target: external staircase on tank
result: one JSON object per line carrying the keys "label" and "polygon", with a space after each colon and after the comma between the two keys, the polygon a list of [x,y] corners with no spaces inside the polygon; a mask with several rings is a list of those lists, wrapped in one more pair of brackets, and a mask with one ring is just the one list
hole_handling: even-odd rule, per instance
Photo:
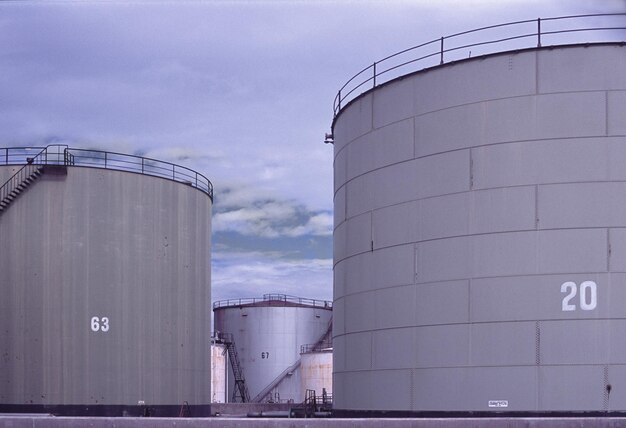
{"label": "external staircase on tank", "polygon": [[219,332],[221,333],[216,333],[216,338],[226,346],[228,353],[235,381],[235,386],[232,398],[233,402],[241,402],[245,403],[250,401],[249,393],[246,385],[242,367],[239,361],[235,343],[232,334]]}
{"label": "external staircase on tank", "polygon": [[[297,359],[295,363],[284,370],[258,394],[252,400],[252,402],[257,403],[263,402],[270,393],[275,388],[287,377],[300,367],[301,363],[301,357]],[[332,347],[332,332],[333,318],[331,316],[326,329],[314,344],[308,345],[302,345],[300,352],[301,353],[318,351],[325,348]]]}
{"label": "external staircase on tank", "polygon": [[33,157],[26,157],[26,164],[21,168],[0,187],[0,215],[4,212],[18,196],[38,180],[45,171],[52,168],[57,171],[66,172],[67,165],[71,163],[71,156],[67,150],[67,146],[59,145],[52,145],[46,147]]}

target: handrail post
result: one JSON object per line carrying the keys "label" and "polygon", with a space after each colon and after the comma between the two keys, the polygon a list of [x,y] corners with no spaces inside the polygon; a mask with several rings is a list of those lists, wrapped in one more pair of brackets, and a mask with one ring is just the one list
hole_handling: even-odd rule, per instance
{"label": "handrail post", "polygon": [[145,160],[142,156],[141,160],[142,174],[144,174],[144,162]]}
{"label": "handrail post", "polygon": [[104,168],[107,169],[107,153],[105,150],[104,155]]}
{"label": "handrail post", "polygon": [[444,63],[443,55],[444,53],[444,38],[442,35],[440,45],[440,65]]}
{"label": "handrail post", "polygon": [[338,111],[337,111],[338,113],[341,109],[341,99],[342,101],[341,94],[341,88],[338,92]]}
{"label": "handrail post", "polygon": [[537,21],[537,42],[537,47],[541,47],[541,18],[538,18]]}
{"label": "handrail post", "polygon": [[376,62],[374,62],[373,65],[373,88],[377,87],[376,86]]}

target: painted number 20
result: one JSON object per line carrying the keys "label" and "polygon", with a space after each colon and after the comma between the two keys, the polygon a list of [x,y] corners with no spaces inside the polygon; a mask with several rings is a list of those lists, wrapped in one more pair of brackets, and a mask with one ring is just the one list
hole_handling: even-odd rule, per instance
{"label": "painted number 20", "polygon": [[579,305],[581,310],[585,310],[587,311],[595,309],[597,305],[597,284],[593,281],[585,281],[580,284],[579,290],[576,283],[570,281],[562,284],[561,287],[561,293],[569,293],[562,299],[562,311],[574,311],[578,308],[575,303],[571,303],[578,293],[579,295]]}

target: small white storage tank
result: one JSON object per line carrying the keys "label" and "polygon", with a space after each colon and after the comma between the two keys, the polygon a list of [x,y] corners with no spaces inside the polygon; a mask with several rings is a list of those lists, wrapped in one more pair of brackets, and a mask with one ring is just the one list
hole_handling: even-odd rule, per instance
{"label": "small white storage tank", "polygon": [[316,396],[322,396],[325,392],[328,397],[332,397],[332,375],[333,363],[332,365],[333,355],[332,348],[326,348],[319,350],[315,350],[301,353],[301,391],[311,390],[315,391]]}
{"label": "small white storage tank", "polygon": [[216,403],[223,403],[227,402],[226,395],[226,386],[227,354],[226,346],[222,343],[212,341],[211,346],[211,402]]}
{"label": "small white storage tank", "polygon": [[[314,300],[279,294],[268,294],[260,298],[240,299],[215,302],[213,306],[215,329],[219,337],[229,337],[228,342],[233,344],[229,354],[231,364],[228,370],[228,386],[227,391],[228,401],[273,402],[303,402],[305,393],[300,387],[300,351],[302,345],[320,343],[328,336],[332,327],[332,303],[328,301]],[[241,399],[242,394],[235,390],[236,384],[232,368],[232,358],[231,351],[236,353],[248,396]]]}

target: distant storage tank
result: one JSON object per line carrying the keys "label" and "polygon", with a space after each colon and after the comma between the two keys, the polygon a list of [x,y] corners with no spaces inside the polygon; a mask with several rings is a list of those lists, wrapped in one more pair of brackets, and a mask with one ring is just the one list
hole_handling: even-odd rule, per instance
{"label": "distant storage tank", "polygon": [[222,343],[211,343],[211,403],[224,403],[228,402],[226,385],[228,362],[227,347]]}
{"label": "distant storage tank", "polygon": [[321,396],[324,392],[330,399],[332,396],[332,366],[333,355],[332,348],[327,348],[319,349],[304,350],[301,354],[301,385],[300,390],[304,391],[311,390],[316,391],[316,396]]}
{"label": "distant storage tank", "polygon": [[183,410],[194,415],[208,413],[210,382],[209,340],[210,322],[210,249],[212,185],[203,175],[173,164],[135,156],[50,145],[46,148],[0,149],[0,223],[0,412],[44,412],[59,414],[122,415],[127,414],[178,415],[184,401],[190,405]]}
{"label": "distant storage tank", "polygon": [[622,43],[591,44],[503,52],[431,67],[379,85],[339,107],[334,123],[335,220],[334,241],[334,407],[341,413],[372,411],[456,412],[626,412],[626,178],[626,46]]}
{"label": "distant storage tank", "polygon": [[229,337],[232,344],[232,352],[236,352],[245,386],[248,392],[248,400],[242,398],[243,394],[238,390],[232,367],[228,369],[228,401],[270,402],[303,402],[305,390],[301,390],[301,368],[300,350],[302,345],[320,343],[329,337],[332,324],[332,302],[288,296],[280,294],[269,294],[260,299],[243,299],[220,301],[213,304],[215,329],[221,337]]}

